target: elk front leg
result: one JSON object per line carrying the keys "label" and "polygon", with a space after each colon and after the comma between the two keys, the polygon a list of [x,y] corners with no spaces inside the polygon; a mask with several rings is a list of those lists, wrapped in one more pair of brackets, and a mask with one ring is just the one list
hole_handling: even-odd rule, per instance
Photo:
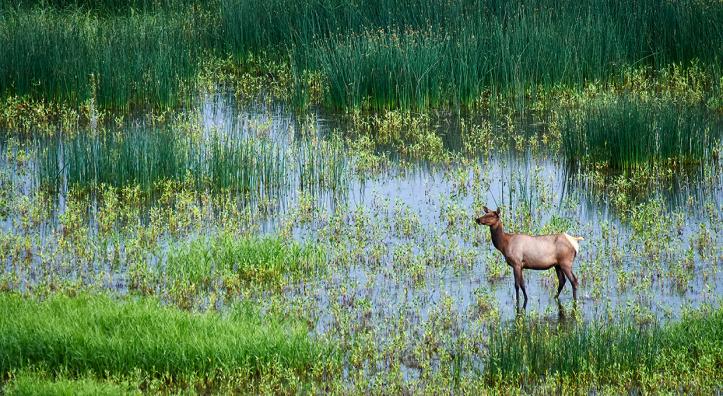
{"label": "elk front leg", "polygon": [[[527,308],[526,307],[528,301],[528,298],[526,293],[524,281],[522,271],[522,266],[518,265],[514,265],[514,272],[516,283],[516,292],[521,288],[523,293],[524,299],[523,308]],[[519,302],[519,295],[518,293],[517,298]]]}

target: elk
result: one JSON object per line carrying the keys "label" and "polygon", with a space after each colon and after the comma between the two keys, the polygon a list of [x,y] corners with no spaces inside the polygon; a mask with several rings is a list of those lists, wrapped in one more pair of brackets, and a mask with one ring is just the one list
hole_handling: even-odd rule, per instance
{"label": "elk", "polygon": [[523,278],[523,269],[545,270],[555,267],[559,283],[556,298],[558,298],[565,284],[566,276],[572,285],[573,293],[573,300],[577,299],[576,293],[578,285],[578,281],[572,270],[573,262],[579,249],[579,242],[585,238],[571,236],[566,233],[537,236],[522,234],[510,234],[505,232],[500,218],[500,209],[493,211],[484,206],[484,215],[475,219],[477,224],[489,226],[494,247],[502,253],[508,265],[512,267],[514,276],[516,297],[516,302],[519,307],[519,290],[523,289],[524,301],[523,307],[526,307],[528,299]]}

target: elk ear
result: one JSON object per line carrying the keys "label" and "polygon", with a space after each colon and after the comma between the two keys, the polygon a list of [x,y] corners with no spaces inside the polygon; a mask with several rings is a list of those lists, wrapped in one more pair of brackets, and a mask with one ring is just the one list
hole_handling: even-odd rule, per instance
{"label": "elk ear", "polygon": [[483,206],[483,209],[485,213],[490,213],[491,211],[490,209],[485,206]]}
{"label": "elk ear", "polygon": [[499,207],[498,207],[495,212],[498,216],[500,215],[501,211]]}

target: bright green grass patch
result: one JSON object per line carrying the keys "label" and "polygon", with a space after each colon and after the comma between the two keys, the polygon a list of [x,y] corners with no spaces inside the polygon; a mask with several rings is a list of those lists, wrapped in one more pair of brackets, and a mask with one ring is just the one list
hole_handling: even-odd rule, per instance
{"label": "bright green grass patch", "polygon": [[18,374],[15,374],[12,380],[2,388],[5,395],[12,396],[30,395],[45,396],[97,396],[132,395],[142,394],[139,390],[129,386],[124,386],[110,382],[100,381],[90,378],[81,378],[77,379],[61,378],[53,379],[42,373],[37,373],[28,371],[24,371]]}
{"label": "bright green grass patch", "polygon": [[54,373],[107,375],[130,375],[138,370],[152,377],[177,378],[191,377],[198,378],[211,377],[221,373],[249,379],[273,366],[295,373],[302,379],[307,378],[309,371],[316,363],[334,361],[334,352],[330,347],[309,338],[306,328],[271,317],[262,318],[250,309],[240,309],[225,317],[215,313],[191,313],[162,305],[153,300],[145,299],[119,302],[105,296],[82,295],[76,298],[54,295],[44,301],[24,298],[15,294],[0,294],[0,373],[36,366],[40,366]]}
{"label": "bright green grass patch", "polygon": [[245,282],[257,282],[269,284],[278,284],[287,277],[292,279],[318,271],[324,259],[324,250],[312,244],[303,244],[293,241],[286,241],[277,236],[255,237],[237,237],[224,233],[180,243],[169,249],[165,270],[170,280],[184,284],[191,283],[208,286],[215,279],[224,279],[226,283]]}
{"label": "bright green grass patch", "polygon": [[711,156],[723,136],[718,117],[702,108],[686,106],[667,101],[653,101],[645,102],[627,97],[604,99],[585,104],[581,108],[567,111],[563,115],[561,125],[562,143],[568,160],[574,162],[580,161],[584,164],[603,163],[614,169],[626,169],[640,165],[670,161],[674,164],[698,163]]}
{"label": "bright green grass patch", "polygon": [[723,366],[723,309],[719,308],[715,310],[704,310],[685,315],[681,321],[662,325],[640,325],[628,320],[615,323],[588,323],[573,327],[562,324],[553,325],[521,320],[511,325],[503,326],[491,333],[489,352],[485,359],[485,376],[489,382],[511,382],[533,383],[550,376],[573,378],[578,375],[592,377],[595,384],[616,383],[652,373],[664,373],[669,374],[708,371],[711,376],[723,379],[719,370],[714,368]]}

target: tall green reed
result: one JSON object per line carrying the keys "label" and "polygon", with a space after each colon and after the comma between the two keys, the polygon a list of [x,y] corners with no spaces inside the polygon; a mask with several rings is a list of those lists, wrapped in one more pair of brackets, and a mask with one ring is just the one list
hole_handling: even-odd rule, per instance
{"label": "tall green reed", "polygon": [[[521,319],[491,331],[488,353],[485,357],[484,368],[488,381],[510,380],[533,383],[549,375],[564,375],[572,378],[576,375],[590,375],[600,383],[627,375],[640,375],[662,369],[668,372],[693,367],[700,358],[720,360],[720,348],[715,344],[723,341],[723,310],[719,309],[710,312],[699,312],[685,316],[680,322],[663,325],[658,324],[640,325],[631,319],[613,323],[549,324]],[[669,361],[676,361],[676,367],[660,367]]]}
{"label": "tall green reed", "polygon": [[196,58],[208,41],[198,28],[199,20],[184,14],[138,14],[105,18],[86,12],[34,8],[29,10],[13,10],[3,13],[0,19],[0,91],[5,94],[29,95],[55,101],[77,104],[94,99],[99,106],[126,109],[143,105],[170,106],[183,102],[184,86],[190,84],[197,68]]}
{"label": "tall green reed", "polygon": [[221,137],[215,134],[206,138],[189,136],[169,128],[146,128],[134,127],[122,133],[109,131],[94,133],[81,133],[68,138],[60,136],[37,139],[35,146],[37,152],[36,171],[38,183],[46,188],[61,190],[66,186],[77,186],[88,189],[95,189],[102,184],[118,187],[137,184],[144,192],[153,192],[162,181],[192,181],[196,188],[237,193],[252,198],[256,198],[281,192],[287,188],[286,173],[286,153],[276,144],[267,140],[250,137],[232,136]]}
{"label": "tall green reed", "polygon": [[719,119],[704,109],[675,103],[669,100],[655,101],[645,101],[625,96],[618,98],[604,98],[584,104],[581,108],[564,111],[560,123],[563,145],[566,158],[569,162],[587,165],[594,163],[603,163],[613,169],[621,170],[663,161],[671,161],[677,164],[697,163],[709,158],[723,137]]}

